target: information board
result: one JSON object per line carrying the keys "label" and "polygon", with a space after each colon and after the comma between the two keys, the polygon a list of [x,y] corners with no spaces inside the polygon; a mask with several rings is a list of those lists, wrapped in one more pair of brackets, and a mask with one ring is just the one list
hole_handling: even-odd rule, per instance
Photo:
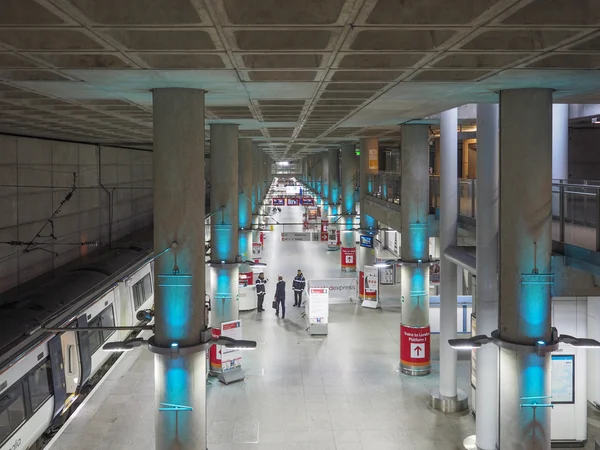
{"label": "information board", "polygon": [[281,236],[282,241],[311,241],[311,233],[309,232],[283,232],[282,231]]}
{"label": "information board", "polygon": [[[220,346],[219,352],[221,356],[221,366],[223,371],[231,370],[241,366],[242,354],[241,350],[237,349],[231,349],[224,346]],[[238,340],[242,340],[242,327],[241,320],[234,321],[221,323],[221,336],[223,336]]]}
{"label": "information board", "polygon": [[299,206],[300,204],[300,199],[298,198],[288,198],[287,201],[287,206]]}
{"label": "information board", "polygon": [[574,369],[575,365],[575,355],[552,355],[551,380],[552,403],[555,404],[575,403],[575,397],[574,392],[575,386],[575,373]]}
{"label": "information board", "polygon": [[319,287],[309,289],[309,324],[319,323],[320,324],[324,324],[328,323],[328,314],[329,292],[329,288]]}
{"label": "information board", "polygon": [[283,198],[273,198],[272,201],[272,205],[275,206],[285,206],[285,199]]}

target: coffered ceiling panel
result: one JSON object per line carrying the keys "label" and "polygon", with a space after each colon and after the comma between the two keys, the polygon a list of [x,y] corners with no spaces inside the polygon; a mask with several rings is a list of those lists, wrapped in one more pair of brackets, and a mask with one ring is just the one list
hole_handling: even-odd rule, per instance
{"label": "coffered ceiling panel", "polygon": [[1,0],[0,9],[0,131],[96,142],[152,144],[152,90],[160,87],[205,89],[206,123],[239,123],[241,136],[258,139],[264,150],[280,157],[301,157],[308,153],[322,151],[337,142],[368,135],[390,140],[398,137],[398,124],[435,115],[448,108],[483,101],[497,101],[498,90],[542,85],[555,90],[555,98],[597,101],[600,90],[600,1],[594,0],[215,0]]}

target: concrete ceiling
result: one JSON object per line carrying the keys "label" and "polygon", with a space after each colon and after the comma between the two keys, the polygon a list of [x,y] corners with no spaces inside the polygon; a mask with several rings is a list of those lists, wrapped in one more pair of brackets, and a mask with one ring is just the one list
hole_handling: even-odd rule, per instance
{"label": "concrete ceiling", "polygon": [[578,103],[597,102],[600,90],[600,0],[353,0],[2,0],[0,16],[0,132],[123,145],[152,145],[152,110],[150,89],[162,87],[189,87],[206,89],[207,124],[218,122],[239,123],[241,136],[263,141],[265,150],[277,157],[295,158],[345,140],[371,136],[392,141],[399,137],[399,124],[429,117],[451,107],[472,103],[497,101],[497,90],[518,87],[546,87],[556,89],[554,101]]}

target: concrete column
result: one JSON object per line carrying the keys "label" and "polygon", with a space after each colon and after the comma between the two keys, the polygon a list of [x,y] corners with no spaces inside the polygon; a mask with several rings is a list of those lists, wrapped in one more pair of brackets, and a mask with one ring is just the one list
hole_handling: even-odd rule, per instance
{"label": "concrete column", "polygon": [[259,201],[260,197],[259,190],[259,180],[260,154],[261,151],[258,147],[258,143],[253,143],[252,148],[252,210],[253,214],[259,214]]}
{"label": "concrete column", "polygon": [[[252,260],[252,234],[251,234],[252,220],[252,139],[238,139],[238,163],[239,197],[238,202],[239,236],[238,247],[241,261]],[[252,271],[250,267],[244,267],[240,270],[245,273]]]}
{"label": "concrete column", "polygon": [[[403,264],[401,272],[402,310],[401,343],[401,361],[400,368],[402,373],[417,376],[430,374],[429,311],[429,258],[428,249],[429,179],[428,125],[404,125],[402,129],[401,161],[402,165],[401,190],[402,219],[401,242],[401,257]],[[410,334],[422,336],[423,344],[419,358],[412,357],[410,341]]]}
{"label": "concrete column", "polygon": [[306,183],[308,179],[308,160],[306,157],[302,159],[302,176],[301,178],[302,182]]}
{"label": "concrete column", "polygon": [[[211,189],[211,203],[215,211],[220,211],[211,218],[211,259],[210,263],[212,311],[211,322],[213,328],[218,329],[223,322],[237,320],[239,311],[238,304],[238,243],[239,235],[238,231],[239,221],[238,205],[239,201],[238,160],[238,124],[211,124],[210,128],[211,142],[211,177],[213,181]],[[221,369],[220,364],[211,360],[211,370],[216,373],[220,373]]]}
{"label": "concrete column", "polygon": [[[376,222],[374,218],[365,214],[364,201],[367,194],[373,192],[373,183],[369,181],[370,176],[377,175],[378,171],[378,165],[377,160],[379,153],[377,138],[362,138],[360,141],[360,183],[359,189],[360,211],[360,229],[363,231],[376,230]],[[371,169],[369,166],[370,160],[375,163]]]}
{"label": "concrete column", "polygon": [[339,205],[340,191],[339,168],[339,153],[340,153],[338,149],[329,150],[329,164],[329,205]]}
{"label": "concrete column", "polygon": [[[458,181],[457,129],[458,125],[456,108],[441,113],[440,135],[441,145],[440,183],[441,187],[440,216],[440,244],[442,257],[440,261],[440,368],[439,389],[432,392],[431,399],[433,407],[444,412],[455,412],[465,410],[468,406],[468,400],[465,393],[457,389],[457,352],[448,344],[448,340],[456,338],[457,332],[457,299],[459,275],[457,266],[446,259],[443,255],[446,248],[457,245]],[[462,276],[459,284],[462,288]]]}
{"label": "concrete column", "polygon": [[[498,104],[477,104],[477,175],[476,214],[477,224],[476,241],[477,287],[475,295],[476,327],[477,334],[491,335],[498,325],[498,233],[499,167]],[[476,446],[482,450],[495,450],[498,438],[498,385],[497,381],[498,357],[497,347],[493,345],[486,345],[476,351],[477,362],[476,367]]]}
{"label": "concrete column", "polygon": [[[204,296],[205,288],[204,253],[204,150],[204,123],[204,91],[191,89],[157,89],[153,91],[154,183],[154,247],[157,254],[169,247],[171,251],[155,259],[155,334],[150,343],[157,349],[155,356],[155,449],[160,450],[175,448],[182,450],[203,449],[207,448],[206,423],[206,390],[205,386],[206,356],[204,351],[175,356],[170,355],[172,344],[192,347],[200,344],[200,331],[206,328]],[[164,402],[193,407],[191,411],[179,414],[178,419],[174,412],[158,412],[159,405]],[[172,282],[176,267],[181,275],[189,275],[181,282]],[[166,286],[183,284],[187,286]]]}
{"label": "concrete column", "polygon": [[356,181],[359,160],[356,154],[355,144],[343,144],[341,148],[341,174],[342,178],[341,182],[342,204],[342,209],[341,213],[345,215],[356,215],[355,193]]}
{"label": "concrete column", "polygon": [[556,180],[567,180],[569,171],[568,168],[568,135],[569,113],[569,104],[554,104],[552,110],[552,178]]}
{"label": "concrete column", "polygon": [[319,197],[321,197],[322,193],[322,185],[323,181],[322,174],[323,174],[322,167],[322,154],[317,154],[319,155],[315,155],[315,170],[316,188],[316,192]]}
{"label": "concrete column", "polygon": [[329,157],[328,152],[322,152],[321,163],[321,180],[322,178],[321,187],[321,195],[323,203],[325,206],[324,211],[324,215],[327,215],[327,212],[329,209]]}
{"label": "concrete column", "polygon": [[537,342],[552,343],[550,282],[552,241],[551,202],[552,160],[552,89],[517,89],[500,91],[500,149],[499,290],[500,306],[499,310],[500,370],[500,412],[499,448],[506,450],[520,449],[537,450],[550,450],[550,408],[520,407],[522,403],[550,403],[550,399],[542,397],[551,395],[550,376],[550,353],[538,355],[536,349]]}

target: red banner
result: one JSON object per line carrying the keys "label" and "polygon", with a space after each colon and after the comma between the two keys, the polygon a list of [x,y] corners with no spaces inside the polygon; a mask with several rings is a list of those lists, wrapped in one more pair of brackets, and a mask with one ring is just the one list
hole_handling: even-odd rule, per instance
{"label": "red banner", "polygon": [[402,364],[409,366],[415,366],[417,367],[430,365],[430,327],[413,327],[401,325],[400,336],[400,359]]}
{"label": "red banner", "polygon": [[346,268],[347,269],[356,269],[356,247],[341,247],[341,265],[342,269]]}
{"label": "red banner", "polygon": [[[220,369],[222,363],[221,356],[220,352],[218,352],[216,343],[210,347],[210,364],[211,368],[216,369]],[[214,340],[219,337],[222,331],[218,328],[212,328],[212,335]]]}

